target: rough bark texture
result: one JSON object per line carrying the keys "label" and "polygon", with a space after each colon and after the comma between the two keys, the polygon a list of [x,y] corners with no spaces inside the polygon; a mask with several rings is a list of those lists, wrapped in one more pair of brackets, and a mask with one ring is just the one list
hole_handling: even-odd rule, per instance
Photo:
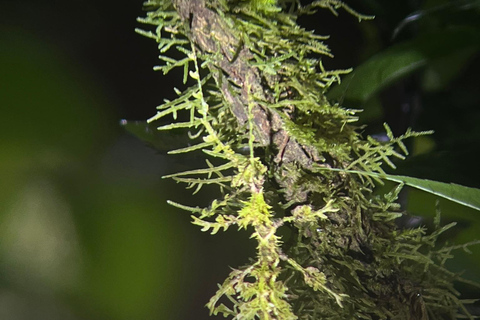
{"label": "rough bark texture", "polygon": [[[204,0],[174,0],[175,7],[185,24],[190,25],[190,40],[197,45],[199,49],[207,53],[216,53],[217,60],[212,68],[217,70],[210,70],[214,75],[215,79],[239,124],[244,125],[247,120],[247,108],[250,101],[248,96],[257,96],[267,101],[271,100],[263,85],[266,80],[262,79],[257,69],[247,62],[252,58],[250,52],[242,47],[242,43],[238,38],[235,31],[230,28],[219,15],[206,7]],[[312,161],[318,160],[319,156],[315,150],[299,143],[284,131],[281,117],[276,113],[270,112],[256,103],[252,110],[256,127],[254,131],[256,142],[276,154],[274,161],[278,166],[277,170],[283,178],[278,180],[279,185],[284,188],[293,183],[283,172],[282,165],[296,163],[301,167],[307,169],[311,167]],[[306,201],[307,191],[295,194],[286,194],[287,201],[294,200],[298,202]],[[228,81],[232,82],[238,87],[242,89],[239,96],[231,94],[228,88]]]}
{"label": "rough bark texture", "polygon": [[[240,40],[236,37],[235,32],[227,26],[219,15],[205,7],[204,0],[197,0],[187,1],[177,0],[176,5],[177,9],[181,16],[191,27],[191,39],[201,50],[211,53],[216,53],[221,48],[216,67],[223,72],[219,73],[214,71],[217,83],[222,84],[222,92],[229,101],[233,112],[241,124],[245,123],[247,119],[247,110],[249,93],[258,96],[269,99],[263,87],[261,78],[257,70],[248,63],[251,57],[249,51],[244,49]],[[277,148],[282,146],[288,138],[281,125],[282,121],[278,115],[270,113],[257,104],[253,109],[256,127],[256,137],[261,146],[267,146],[273,143]],[[284,161],[298,161],[306,164],[308,161],[300,145],[292,141],[288,143]],[[226,86],[227,81],[233,81],[237,86],[243,88],[241,97],[235,97],[230,94]]]}

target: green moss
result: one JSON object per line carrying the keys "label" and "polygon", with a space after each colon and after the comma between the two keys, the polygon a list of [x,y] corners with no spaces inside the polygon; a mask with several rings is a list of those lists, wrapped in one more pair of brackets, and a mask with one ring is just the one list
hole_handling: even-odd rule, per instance
{"label": "green moss", "polygon": [[[340,7],[362,19],[368,18],[355,12],[340,1],[323,0],[301,7],[297,1],[276,1],[176,0],[149,0],[147,17],[138,21],[154,26],[155,32],[138,30],[140,33],[156,40],[161,54],[172,49],[183,54],[179,59],[160,55],[164,65],[157,68],[166,73],[176,68],[195,84],[181,91],[177,89],[178,98],[164,103],[150,122],[171,115],[183,114],[189,119],[163,126],[161,131],[188,127],[201,143],[174,151],[180,153],[202,149],[207,158],[205,168],[168,176],[198,190],[206,184],[217,184],[224,195],[205,209],[173,204],[192,213],[193,223],[214,234],[233,226],[250,230],[252,238],[257,241],[257,253],[250,263],[232,272],[207,305],[212,314],[222,314],[233,319],[428,319],[456,318],[458,314],[469,316],[453,287],[453,281],[460,278],[444,268],[444,262],[450,258],[450,249],[435,246],[438,236],[452,225],[440,228],[429,235],[424,229],[398,229],[393,221],[402,214],[397,199],[401,186],[384,195],[374,195],[372,191],[380,181],[372,174],[382,174],[384,164],[394,168],[391,158],[404,158],[408,153],[402,140],[425,134],[409,131],[396,138],[385,124],[388,142],[379,142],[370,137],[363,137],[357,132],[355,111],[331,103],[324,97],[330,86],[349,70],[326,71],[322,64],[322,57],[331,55],[322,38],[298,26],[295,21],[300,14],[312,14],[319,8],[327,8],[335,14]],[[281,239],[279,227],[290,228],[291,239]],[[273,10],[252,10],[252,6],[269,8]],[[227,296],[228,305],[219,301]]]}

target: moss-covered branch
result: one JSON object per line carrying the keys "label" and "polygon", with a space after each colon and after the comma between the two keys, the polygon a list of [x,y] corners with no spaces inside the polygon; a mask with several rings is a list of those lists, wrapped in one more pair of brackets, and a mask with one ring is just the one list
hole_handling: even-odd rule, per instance
{"label": "moss-covered branch", "polygon": [[[298,26],[296,20],[300,14],[313,14],[317,8],[326,8],[336,13],[341,7],[361,19],[366,19],[338,0],[322,0],[303,7],[296,1],[170,0],[149,0],[145,5],[149,12],[139,21],[156,27],[155,31],[138,31],[157,41],[164,65],[158,68],[166,73],[176,68],[183,69],[185,84],[190,78],[194,84],[182,91],[177,90],[178,98],[164,103],[150,122],[170,115],[185,114],[189,119],[162,126],[161,130],[190,129],[195,144],[172,152],[178,153],[202,150],[207,156],[206,167],[168,176],[198,190],[206,184],[217,184],[224,194],[207,208],[195,208],[180,204],[173,204],[192,213],[193,222],[213,234],[234,226],[250,230],[257,243],[257,254],[249,264],[232,272],[208,304],[210,311],[237,319],[414,319],[456,318],[458,312],[469,317],[452,285],[457,276],[443,267],[450,251],[435,248],[435,241],[444,228],[428,235],[424,229],[399,230],[393,221],[402,214],[396,201],[401,187],[381,196],[372,195],[376,174],[383,174],[383,164],[394,167],[391,157],[402,158],[408,154],[402,140],[420,134],[410,131],[396,138],[385,125],[389,141],[383,143],[359,134],[355,125],[357,111],[344,108],[327,100],[324,93],[349,70],[326,71],[322,64],[322,57],[332,56],[322,37]],[[282,227],[290,230],[290,239],[282,239],[277,230]],[[163,55],[170,49],[184,56],[176,59]],[[230,305],[219,301],[225,296]],[[371,173],[360,176],[354,172]]]}

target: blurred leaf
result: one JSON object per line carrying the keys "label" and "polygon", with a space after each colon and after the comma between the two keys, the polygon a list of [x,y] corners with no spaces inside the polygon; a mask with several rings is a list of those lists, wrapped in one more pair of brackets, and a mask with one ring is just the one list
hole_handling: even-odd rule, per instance
{"label": "blurred leaf", "polygon": [[453,2],[443,3],[428,8],[423,10],[419,10],[414,12],[410,14],[406,17],[398,24],[393,33],[392,39],[395,39],[402,30],[408,25],[414,22],[418,22],[420,20],[425,17],[433,14],[444,13],[450,15],[452,11],[458,11],[469,10],[473,8],[480,8],[480,0],[458,0]]}
{"label": "blurred leaf", "polygon": [[431,92],[436,91],[446,87],[449,83],[459,76],[468,64],[478,51],[477,48],[471,47],[456,51],[448,55],[435,59],[429,63],[425,73],[423,75],[423,90]]}
{"label": "blurred leaf", "polygon": [[424,154],[427,154],[432,151],[435,147],[435,142],[433,138],[428,136],[418,136],[413,139],[412,150],[412,156],[416,156]]}
{"label": "blurred leaf", "polygon": [[[190,167],[198,167],[198,163],[204,163],[205,155],[200,149],[189,153],[188,158],[183,154],[169,154],[172,151],[197,145],[202,142],[201,137],[190,139],[190,133],[188,128],[176,128],[175,130],[159,131],[157,128],[162,125],[149,123],[145,121],[128,120],[122,119],[119,124],[127,131],[151,147],[163,154],[168,154],[170,159],[176,159],[174,161]],[[245,148],[237,148],[236,151],[245,153],[249,151]]]}
{"label": "blurred leaf", "polygon": [[[161,131],[157,130],[158,124],[152,124],[145,121],[126,120],[122,119],[119,124],[128,132],[165,156],[171,151],[191,146],[199,143],[199,139],[190,139],[188,129],[182,129],[184,128],[166,131]],[[199,163],[204,163],[204,155],[200,150],[190,153],[188,157],[183,154],[173,154],[166,157],[178,164],[180,164],[189,168],[195,168],[199,166]]]}
{"label": "blurred leaf", "polygon": [[163,153],[179,148],[185,147],[193,141],[188,138],[188,134],[186,130],[176,129],[178,130],[171,130],[167,132],[163,131],[161,132],[157,130],[158,124],[150,124],[145,121],[126,120],[122,118],[120,124],[124,129],[155,149]]}
{"label": "blurred leaf", "polygon": [[[478,272],[480,264],[480,251],[478,246],[478,231],[480,228],[480,223],[478,221],[468,223],[462,230],[456,234],[454,241],[457,244],[464,244],[473,242],[477,244],[475,247],[469,246],[464,248],[464,250],[456,250],[454,259],[450,259],[447,263],[449,270],[462,274],[462,278],[480,283],[480,273]],[[442,209],[442,217],[445,216],[443,208]],[[457,216],[452,218],[457,219]],[[478,298],[478,293],[476,295]]]}
{"label": "blurred leaf", "polygon": [[364,63],[356,68],[354,72],[346,77],[341,83],[330,90],[327,95],[330,99],[339,100],[344,99],[351,103],[362,105],[375,94],[389,85],[403,78],[425,66],[432,60],[447,56],[453,53],[470,48],[475,51],[479,49],[480,45],[480,29],[469,27],[459,27],[451,29],[424,34],[413,40],[395,45],[374,56]]}

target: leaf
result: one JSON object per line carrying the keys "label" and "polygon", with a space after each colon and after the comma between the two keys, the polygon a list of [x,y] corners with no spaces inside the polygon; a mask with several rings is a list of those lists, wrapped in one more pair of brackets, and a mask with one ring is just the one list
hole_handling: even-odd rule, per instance
{"label": "leaf", "polygon": [[176,131],[174,130],[167,132],[159,132],[157,129],[158,124],[149,124],[145,121],[136,121],[121,119],[120,124],[124,129],[163,154],[165,154],[169,151],[190,145],[193,141],[188,138],[188,130],[186,129]]}
{"label": "leaf", "polygon": [[402,30],[408,25],[414,23],[418,23],[422,19],[428,16],[443,14],[444,15],[451,16],[453,12],[460,11],[476,9],[480,8],[480,0],[459,0],[440,4],[432,7],[428,7],[428,4],[423,6],[427,7],[422,10],[416,11],[410,14],[401,21],[396,27],[391,38],[395,39]]}
{"label": "leaf", "polygon": [[[427,193],[419,189],[411,188],[407,194],[405,210],[412,215],[434,218],[440,209],[441,215],[441,219],[447,221],[456,221],[461,224],[455,229],[459,231],[455,236],[457,237],[463,234],[465,228],[473,223],[480,224],[480,216],[475,209],[437,196],[435,194]],[[478,230],[473,238],[463,237],[463,241],[455,243],[461,243],[473,240],[477,238]]]}
{"label": "leaf", "polygon": [[451,183],[446,183],[430,180],[397,175],[390,175],[377,175],[380,177],[393,182],[402,183],[411,187],[427,192],[463,205],[480,211],[480,189],[473,188]]}
{"label": "leaf", "polygon": [[393,46],[385,50],[374,56],[361,65],[355,68],[354,72],[343,79],[341,84],[334,87],[326,94],[329,99],[340,100],[344,99],[352,103],[363,104],[371,98],[378,92],[393,83],[407,76],[425,66],[432,60],[447,56],[455,52],[469,48],[480,49],[479,31],[475,28],[459,27],[446,30],[425,34],[413,40],[401,43]]}
{"label": "leaf", "polygon": [[438,196],[477,210],[480,211],[480,189],[473,188],[451,183],[446,183],[430,180],[398,175],[382,174],[370,172],[323,167],[319,167],[320,170],[336,171],[341,172],[354,173],[360,175],[374,177],[406,185]]}
{"label": "leaf", "polygon": [[194,71],[196,72],[192,71],[189,71],[189,73],[190,77],[196,80],[200,79],[199,78],[199,76],[198,72]]}

